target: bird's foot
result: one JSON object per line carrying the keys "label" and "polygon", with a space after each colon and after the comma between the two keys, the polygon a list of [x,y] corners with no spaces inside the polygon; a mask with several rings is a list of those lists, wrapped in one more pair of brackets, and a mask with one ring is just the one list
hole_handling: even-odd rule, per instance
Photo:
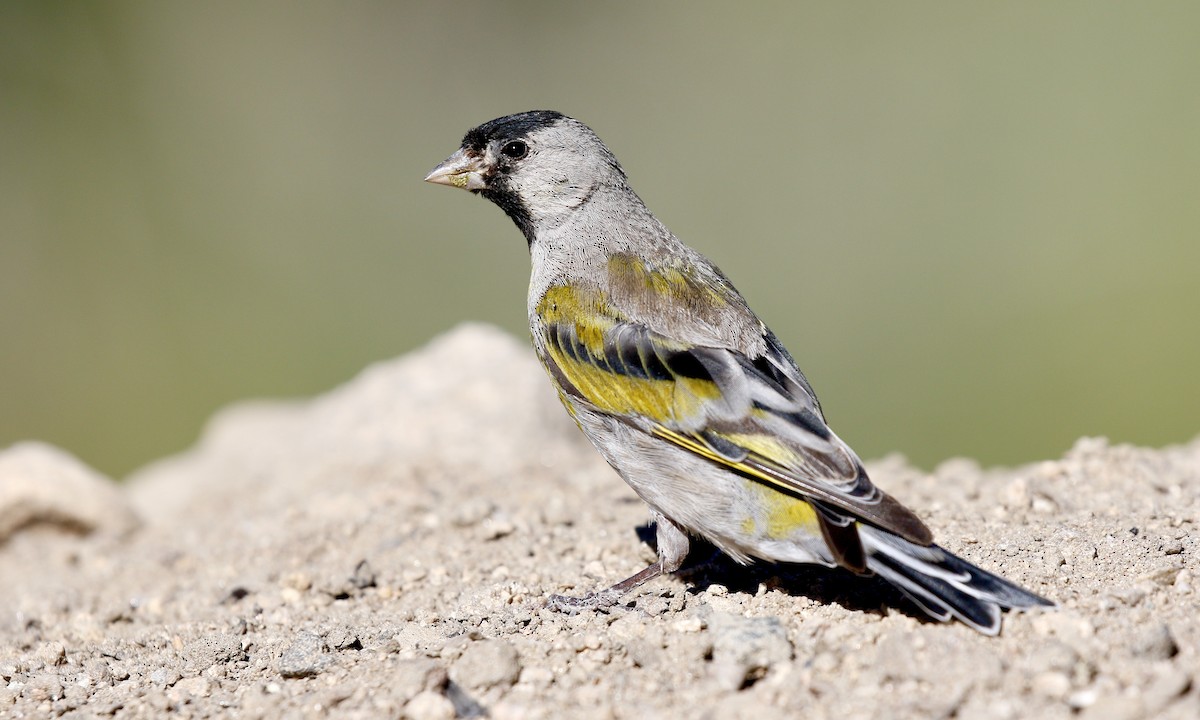
{"label": "bird's foot", "polygon": [[[682,553],[675,562],[665,564],[662,560],[656,561],[637,573],[605,590],[590,593],[581,597],[575,597],[559,595],[551,595],[547,600],[546,606],[551,610],[568,614],[576,614],[585,610],[599,610],[615,606],[626,593],[659,576],[664,572],[671,572],[678,568],[683,557]],[[660,547],[662,543],[662,536],[660,532]]]}
{"label": "bird's foot", "polygon": [[615,606],[618,602],[623,593],[612,588],[592,593],[579,597],[552,594],[547,600],[546,607],[553,611],[574,615],[586,610],[600,610]]}

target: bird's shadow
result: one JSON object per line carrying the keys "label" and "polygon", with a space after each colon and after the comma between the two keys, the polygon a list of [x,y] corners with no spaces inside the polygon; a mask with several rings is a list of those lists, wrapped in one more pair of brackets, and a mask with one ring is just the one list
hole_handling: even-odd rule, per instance
{"label": "bird's shadow", "polygon": [[[757,562],[742,566],[708,542],[693,537],[690,550],[682,568],[674,573],[686,583],[688,594],[697,595],[714,585],[724,586],[732,593],[756,594],[760,586],[779,590],[792,597],[805,597],[817,603],[839,605],[849,610],[883,616],[892,608],[922,622],[934,622],[899,590],[878,576],[860,576],[843,569],[809,564]],[[657,551],[654,525],[650,523],[635,528],[639,539]]]}

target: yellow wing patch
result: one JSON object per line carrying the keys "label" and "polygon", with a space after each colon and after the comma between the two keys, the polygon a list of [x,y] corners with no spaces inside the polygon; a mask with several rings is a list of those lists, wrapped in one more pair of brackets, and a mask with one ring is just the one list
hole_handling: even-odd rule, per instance
{"label": "yellow wing patch", "polygon": [[752,453],[760,456],[783,467],[788,467],[795,455],[794,450],[780,439],[768,435],[757,433],[719,433],[720,437]]}
{"label": "yellow wing patch", "polygon": [[558,369],[586,400],[604,412],[620,415],[637,415],[655,422],[685,423],[703,414],[705,401],[720,399],[720,390],[713,382],[691,378],[679,378],[672,380],[663,380],[618,374],[598,366],[591,361],[570,356],[558,348],[548,348],[548,352]]}
{"label": "yellow wing patch", "polygon": [[[762,485],[763,513],[746,521],[771,537],[782,537],[813,525],[819,526],[839,563],[856,570],[865,567],[854,524],[843,524],[844,514],[868,522],[922,545],[932,544],[932,534],[911,512],[872,486],[854,457],[826,429],[818,412],[768,415],[767,407],[753,406],[739,419],[729,402],[718,382],[729,382],[727,359],[718,349],[682,345],[625,316],[617,303],[597,287],[570,285],[549,288],[535,307],[540,333],[535,344],[568,409],[581,401],[610,416],[635,424],[651,434]],[[688,276],[634,263],[617,274],[630,281],[679,290],[691,285]],[[783,419],[831,444],[830,454],[797,445],[758,428],[760,422]],[[788,390],[777,377],[765,370],[761,382],[778,392]],[[743,372],[759,372],[747,362],[742,363]]]}
{"label": "yellow wing patch", "polygon": [[570,286],[551,287],[539,302],[536,310],[546,327],[545,360],[552,363],[556,372],[581,396],[604,412],[619,415],[637,415],[652,421],[684,424],[703,416],[705,402],[719,399],[722,393],[715,383],[707,379],[674,375],[667,369],[658,353],[670,354],[682,351],[683,347],[658,339],[645,347],[634,346],[637,357],[622,357],[619,350],[609,344],[609,334],[622,320],[607,303],[603,292]]}
{"label": "yellow wing patch", "polygon": [[558,349],[549,349],[551,357],[560,370],[584,398],[604,412],[620,415],[637,415],[649,418],[661,418],[673,414],[674,383],[670,381],[654,380],[614,374],[587,361],[568,356]]}
{"label": "yellow wing patch", "polygon": [[604,342],[604,333],[616,325],[617,321],[603,294],[598,291],[587,291],[571,286],[558,286],[549,288],[537,305],[538,316],[549,326],[559,324],[572,325],[579,340],[583,342],[591,352],[597,353],[602,350]]}

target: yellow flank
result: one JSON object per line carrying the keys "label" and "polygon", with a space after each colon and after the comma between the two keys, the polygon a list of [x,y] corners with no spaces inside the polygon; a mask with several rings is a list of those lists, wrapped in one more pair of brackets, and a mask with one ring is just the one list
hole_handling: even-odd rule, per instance
{"label": "yellow flank", "polygon": [[782,493],[752,480],[747,480],[752,490],[760,496],[765,519],[767,537],[779,540],[788,538],[798,531],[820,532],[816,512],[809,503]]}
{"label": "yellow flank", "polygon": [[[809,503],[774,489],[771,485],[777,485],[779,481],[755,469],[740,463],[733,462],[714,452],[691,437],[660,426],[654,430],[655,434],[703,457],[752,476],[745,479],[748,487],[761,498],[762,518],[766,524],[766,536],[772,539],[786,539],[801,530],[814,533],[820,533],[818,518],[815,511]],[[758,519],[750,515],[742,521],[742,529],[750,535],[758,529]]]}

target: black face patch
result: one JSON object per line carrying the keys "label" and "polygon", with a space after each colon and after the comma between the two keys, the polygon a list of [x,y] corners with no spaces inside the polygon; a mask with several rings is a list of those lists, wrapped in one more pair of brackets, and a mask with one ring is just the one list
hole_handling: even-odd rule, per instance
{"label": "black face patch", "polygon": [[527,240],[527,243],[531,246],[534,239],[534,225],[532,215],[517,193],[511,191],[501,182],[487,189],[473,191],[501,208],[511,220],[515,223]]}
{"label": "black face patch", "polygon": [[[533,132],[550,126],[566,118],[561,112],[541,110],[525,112],[495,119],[469,130],[463,138],[462,147],[469,152],[481,156],[485,154],[489,145],[495,142],[510,144],[523,141]],[[528,242],[532,245],[534,234],[533,219],[529,210],[517,193],[510,188],[507,179],[511,163],[519,161],[506,155],[495,165],[487,169],[483,179],[487,185],[486,189],[474,191],[498,206],[510,217],[526,237]]]}
{"label": "black face patch", "polygon": [[508,141],[523,139],[536,130],[548,127],[565,118],[564,114],[554,111],[540,110],[520,113],[495,119],[469,130],[463,138],[462,147],[477,153],[482,154],[490,142],[501,139]]}

